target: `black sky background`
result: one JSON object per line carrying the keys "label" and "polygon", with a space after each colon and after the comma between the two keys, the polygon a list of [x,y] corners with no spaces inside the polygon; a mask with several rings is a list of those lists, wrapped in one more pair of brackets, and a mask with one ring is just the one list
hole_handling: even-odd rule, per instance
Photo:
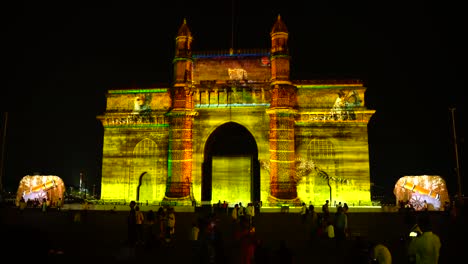
{"label": "black sky background", "polygon": [[467,29],[468,21],[461,4],[419,1],[383,3],[379,1],[266,1],[227,0],[223,1],[121,2],[83,2],[16,1],[3,9],[3,64],[6,69],[0,97],[1,112],[9,112],[4,145],[4,160],[3,187],[15,192],[19,181],[24,176],[38,172],[44,175],[56,175],[64,179],[66,185],[78,185],[80,171],[88,178],[89,186],[100,184],[103,130],[96,117],[105,112],[105,94],[108,89],[157,87],[164,84],[169,86],[172,80],[172,61],[177,30],[185,17],[194,37],[193,49],[197,51],[236,48],[270,48],[270,30],[279,13],[289,29],[289,44],[291,55],[291,80],[356,78],[363,80],[367,88],[366,106],[377,111],[369,124],[370,170],[375,194],[391,194],[395,183],[400,177],[408,175],[440,175],[445,179],[452,195],[458,191],[450,107],[456,107],[455,116],[462,184],[466,187],[466,118]]}

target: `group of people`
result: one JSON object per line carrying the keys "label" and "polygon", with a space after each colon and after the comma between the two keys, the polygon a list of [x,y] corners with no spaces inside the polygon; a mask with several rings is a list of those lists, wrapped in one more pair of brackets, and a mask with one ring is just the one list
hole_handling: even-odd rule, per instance
{"label": "group of people", "polygon": [[333,218],[330,214],[329,204],[329,200],[326,200],[325,204],[322,205],[322,210],[321,214],[315,211],[315,206],[310,203],[308,207],[303,201],[300,213],[301,217],[301,222],[309,226],[310,227],[308,231],[311,240],[315,240],[317,238],[324,238],[335,239],[338,241],[344,240],[349,234],[348,229],[348,208],[347,204],[341,205],[341,201],[337,206],[337,210]]}
{"label": "group of people", "polygon": [[[300,213],[302,223],[309,224],[311,228],[309,230],[312,239],[320,238],[329,239],[334,239],[337,243],[344,240],[349,235],[348,226],[348,208],[346,203],[342,206],[338,203],[336,213],[331,218],[329,207],[328,199],[322,206],[321,216],[316,212],[313,204],[308,207],[303,202]],[[416,231],[417,235],[410,240],[407,248],[407,252],[409,263],[438,263],[440,253],[441,243],[439,236],[432,231],[429,215],[424,213],[417,218],[417,222],[412,231]],[[369,244],[369,258],[372,263],[383,263],[388,264],[392,263],[392,258],[389,248],[383,243],[373,242]]]}
{"label": "group of people", "polygon": [[41,199],[37,198],[33,200],[29,199],[27,201],[22,197],[21,197],[18,203],[18,208],[21,213],[24,209],[29,208],[41,208],[42,212],[46,213],[49,208],[56,208],[59,212],[61,209],[63,204],[61,198],[57,198],[59,199],[55,201],[52,201],[46,198],[45,197]]}
{"label": "group of people", "polygon": [[129,246],[146,245],[150,246],[157,242],[164,242],[168,243],[173,240],[175,232],[175,225],[176,221],[175,216],[175,212],[173,207],[160,207],[156,213],[152,209],[145,213],[141,211],[139,206],[134,200],[129,203],[130,209],[127,220],[128,230],[128,237],[127,241]]}
{"label": "group of people", "polygon": [[245,222],[249,228],[253,227],[254,226],[254,222],[255,216],[257,210],[255,208],[253,203],[252,202],[248,203],[247,207],[243,207],[242,202],[237,203],[239,204],[235,204],[233,209],[231,213],[231,216],[234,223],[238,223],[242,224]]}
{"label": "group of people", "polygon": [[[132,245],[144,244],[154,241],[169,241],[174,234],[175,230],[175,218],[174,209],[170,207],[160,207],[156,213],[151,210],[144,214],[133,200],[130,204],[130,211],[128,217],[128,242]],[[345,205],[336,207],[336,214],[330,215],[329,202],[328,200],[323,204],[321,213],[317,212],[312,204],[308,206],[303,202],[300,213],[302,221],[311,227],[308,231],[313,239],[333,239],[338,243],[346,239],[348,232],[348,209]],[[412,237],[408,244],[407,249],[408,258],[410,263],[438,263],[441,245],[441,241],[438,235],[432,232],[429,214],[423,214],[418,217],[414,230],[418,233],[417,237]],[[261,241],[256,236],[254,221],[255,217],[255,209],[252,202],[245,207],[241,203],[237,203],[230,214],[236,230],[235,235],[247,257],[251,259],[255,257],[254,251]],[[214,216],[205,221],[194,221],[192,226],[191,239],[198,242],[201,236],[205,241],[209,237],[214,236],[211,240],[216,241],[216,218]],[[392,256],[388,247],[382,242],[368,243],[369,249],[369,260],[373,263],[392,263]],[[217,243],[212,243],[213,247]]]}

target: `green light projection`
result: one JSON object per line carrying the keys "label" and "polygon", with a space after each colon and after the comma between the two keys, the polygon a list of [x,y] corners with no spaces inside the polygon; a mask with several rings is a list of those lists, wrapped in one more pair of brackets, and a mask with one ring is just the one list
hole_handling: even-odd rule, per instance
{"label": "green light projection", "polygon": [[159,88],[155,89],[123,89],[109,90],[108,93],[111,94],[130,94],[147,93],[167,93],[168,89],[164,88],[163,89]]}

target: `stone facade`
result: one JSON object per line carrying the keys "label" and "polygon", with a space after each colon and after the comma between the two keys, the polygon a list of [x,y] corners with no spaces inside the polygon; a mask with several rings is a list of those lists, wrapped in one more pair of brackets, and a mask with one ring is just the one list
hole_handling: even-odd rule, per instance
{"label": "stone facade", "polygon": [[295,81],[289,79],[290,56],[287,43],[288,30],[279,16],[270,33],[272,46],[270,50],[235,50],[198,53],[191,51],[192,35],[185,20],[176,37],[173,84],[169,87],[145,89],[108,90],[106,112],[98,117],[104,127],[101,199],[148,202],[153,204],[168,201],[184,204],[225,201],[231,204],[241,202],[262,201],[263,205],[296,204],[303,202],[321,205],[327,200],[359,205],[370,204],[370,182],[367,123],[375,111],[366,109],[364,99],[366,87],[358,80],[307,80]]}

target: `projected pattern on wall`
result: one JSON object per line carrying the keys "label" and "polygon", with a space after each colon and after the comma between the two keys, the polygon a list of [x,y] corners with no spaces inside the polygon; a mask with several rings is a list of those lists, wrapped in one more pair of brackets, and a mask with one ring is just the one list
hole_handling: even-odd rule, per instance
{"label": "projected pattern on wall", "polygon": [[[167,87],[108,90],[106,112],[98,118],[104,126],[104,135],[101,200],[134,200],[152,203],[167,201],[189,204],[193,201],[217,202],[226,200],[230,204],[260,200],[265,204],[298,204],[303,201],[321,205],[326,199],[358,204],[370,204],[370,186],[367,123],[375,111],[366,109],[364,100],[365,88],[359,80],[306,80],[294,81],[289,79],[290,59],[287,43],[289,32],[279,16],[271,31],[271,50],[260,49],[199,52],[192,52],[192,35],[185,20],[176,35],[173,84]],[[219,147],[230,142],[230,148]],[[228,184],[237,188],[226,188]]]}
{"label": "projected pattern on wall", "polygon": [[212,179],[213,183],[212,188],[212,201],[216,202],[219,201],[230,201],[241,202],[245,205],[251,201],[250,192],[251,194],[251,161],[250,157],[213,157],[212,172]]}

